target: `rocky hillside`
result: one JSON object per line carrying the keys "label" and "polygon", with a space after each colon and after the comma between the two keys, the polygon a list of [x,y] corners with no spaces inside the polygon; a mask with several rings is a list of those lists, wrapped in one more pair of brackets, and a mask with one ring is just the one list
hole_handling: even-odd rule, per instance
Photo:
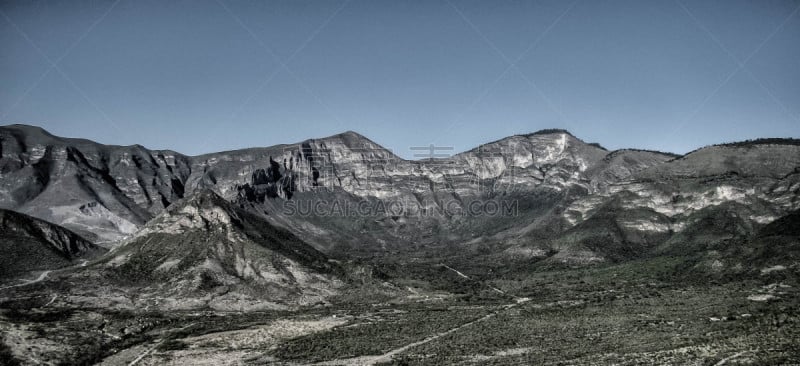
{"label": "rocky hillside", "polygon": [[73,265],[81,264],[85,260],[89,260],[105,253],[104,249],[98,247],[71,231],[50,223],[22,214],[11,211],[0,209],[0,250],[3,254],[0,258],[0,279],[7,278],[33,271],[51,270]]}
{"label": "rocky hillside", "polygon": [[170,206],[102,260],[92,265],[87,275],[97,274],[124,288],[139,288],[142,295],[135,300],[138,305],[166,308],[196,308],[209,307],[220,310],[233,310],[279,308],[289,305],[313,304],[336,292],[341,285],[342,269],[324,255],[283,229],[276,228],[246,212],[234,207],[210,190],[203,190]]}
{"label": "rocky hillside", "polygon": [[[745,237],[755,233],[759,228],[800,207],[800,147],[792,140],[769,140],[769,143],[721,145],[700,149],[684,156],[675,158],[639,171],[622,180],[600,187],[593,194],[578,198],[569,204],[562,215],[572,226],[579,226],[595,217],[614,216],[617,227],[629,237],[635,236],[665,234],[664,239],[657,242],[658,253],[692,250],[735,237]],[[614,257],[604,253],[603,246],[592,253],[602,260]],[[638,256],[654,254],[639,247]]]}

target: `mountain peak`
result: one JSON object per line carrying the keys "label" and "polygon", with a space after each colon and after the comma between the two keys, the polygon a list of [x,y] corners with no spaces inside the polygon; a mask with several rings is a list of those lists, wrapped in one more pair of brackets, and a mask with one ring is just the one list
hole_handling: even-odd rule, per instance
{"label": "mountain peak", "polygon": [[53,135],[42,127],[23,124],[10,124],[12,125],[0,126],[0,132],[6,131],[5,132],[17,137],[15,138],[31,141],[49,141],[53,139],[61,139],[58,137]]}
{"label": "mountain peak", "polygon": [[332,149],[342,148],[357,154],[366,153],[376,153],[387,156],[393,159],[399,159],[393,152],[389,150],[365,136],[354,131],[350,130],[323,138],[306,140],[303,144],[307,144],[309,147],[319,145],[319,143],[324,143],[326,149]]}
{"label": "mountain peak", "polygon": [[566,129],[560,129],[554,128],[552,129],[544,129],[533,132],[531,133],[521,135],[527,137],[538,135],[559,134],[566,134],[574,138],[578,138]]}
{"label": "mountain peak", "polygon": [[348,130],[343,132],[320,139],[323,140],[331,140],[336,139],[344,141],[348,143],[369,143],[376,144],[367,137],[357,132],[350,130]]}
{"label": "mountain peak", "polygon": [[0,126],[0,128],[12,129],[27,133],[36,134],[40,134],[53,137],[53,135],[43,128],[38,126],[33,125],[21,124],[9,124],[11,125]]}
{"label": "mountain peak", "polygon": [[366,138],[366,137],[359,133],[352,130],[348,130],[346,131],[339,134],[339,135],[356,137],[359,138]]}

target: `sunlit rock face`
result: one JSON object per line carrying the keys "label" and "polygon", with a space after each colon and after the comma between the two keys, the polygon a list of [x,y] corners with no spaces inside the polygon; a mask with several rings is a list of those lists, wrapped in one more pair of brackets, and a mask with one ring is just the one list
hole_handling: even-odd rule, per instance
{"label": "sunlit rock face", "polygon": [[600,213],[604,223],[621,228],[612,235],[622,242],[653,246],[655,242],[692,226],[700,214],[719,207],[758,227],[800,207],[800,147],[795,140],[765,140],[707,147],[682,156],[660,152],[637,150],[608,151],[598,145],[586,143],[564,130],[545,130],[530,134],[507,137],[449,157],[411,161],[403,159],[365,137],[352,132],[290,144],[222,152],[190,157],[169,151],[152,151],[139,146],[105,146],[85,140],[57,138],[38,128],[17,125],[0,128],[0,175],[0,207],[16,210],[63,225],[110,247],[130,236],[171,203],[206,188],[271,222],[290,230],[321,250],[369,254],[444,246],[495,247],[508,253],[559,253],[560,260],[568,261],[573,250],[579,262],[597,262],[617,257],[602,253],[602,245],[571,247],[553,239],[573,229],[575,238],[593,238],[583,231],[595,230],[596,224],[581,225]]}
{"label": "sunlit rock face", "polygon": [[557,130],[547,130],[542,132],[526,135],[514,136],[484,145],[470,151],[459,154],[450,159],[446,172],[447,176],[455,177],[463,191],[459,194],[474,194],[465,183],[476,183],[489,192],[499,193],[517,191],[522,192],[537,188],[547,188],[555,190],[561,190],[576,186],[588,189],[588,181],[585,173],[588,168],[600,161],[607,151],[599,147],[587,144],[565,131]]}

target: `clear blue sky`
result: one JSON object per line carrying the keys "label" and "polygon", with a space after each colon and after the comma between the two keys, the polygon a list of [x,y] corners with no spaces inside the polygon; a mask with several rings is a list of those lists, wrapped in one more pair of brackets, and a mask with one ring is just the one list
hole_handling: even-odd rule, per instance
{"label": "clear blue sky", "polygon": [[52,1],[0,1],[0,124],[23,123],[42,126],[55,134],[89,138],[103,143],[144,145],[151,148],[169,148],[189,154],[293,142],[354,129],[405,157],[413,156],[408,147],[436,143],[460,151],[505,136],[548,128],[566,128],[585,140],[611,148],[638,147],[682,153],[707,144],[758,137],[800,137],[800,0],[646,1],[556,1],[366,0],[278,1],[184,0]]}

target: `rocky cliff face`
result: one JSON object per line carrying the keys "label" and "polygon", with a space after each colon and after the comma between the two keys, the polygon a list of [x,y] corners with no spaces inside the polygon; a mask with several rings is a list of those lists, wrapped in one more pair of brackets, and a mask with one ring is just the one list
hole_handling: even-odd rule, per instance
{"label": "rocky cliff face", "polygon": [[31,271],[48,270],[79,264],[79,260],[89,260],[106,252],[105,251],[71,231],[50,223],[29,216],[11,211],[0,209],[0,248],[3,254],[0,260],[0,279]]}
{"label": "rocky cliff face", "polygon": [[[53,221],[111,243],[130,235],[174,201],[207,188],[260,218],[288,229],[328,253],[341,252],[374,255],[442,246],[523,253],[566,261],[596,261],[619,260],[662,248],[666,238],[701,220],[698,213],[719,207],[743,218],[751,231],[797,208],[800,185],[800,147],[795,140],[773,139],[703,148],[684,156],[641,150],[607,151],[598,145],[585,143],[564,130],[546,130],[531,134],[508,137],[447,158],[406,161],[354,131],[292,144],[232,151],[189,157],[167,151],[150,151],[138,146],[126,147],[104,146],[84,140],[56,138],[37,128],[16,125],[0,128],[2,143],[0,205]],[[583,235],[597,227],[599,222],[619,228],[605,236]],[[569,231],[577,238],[581,245],[566,245],[558,238]],[[604,252],[604,247],[631,248]]]}

